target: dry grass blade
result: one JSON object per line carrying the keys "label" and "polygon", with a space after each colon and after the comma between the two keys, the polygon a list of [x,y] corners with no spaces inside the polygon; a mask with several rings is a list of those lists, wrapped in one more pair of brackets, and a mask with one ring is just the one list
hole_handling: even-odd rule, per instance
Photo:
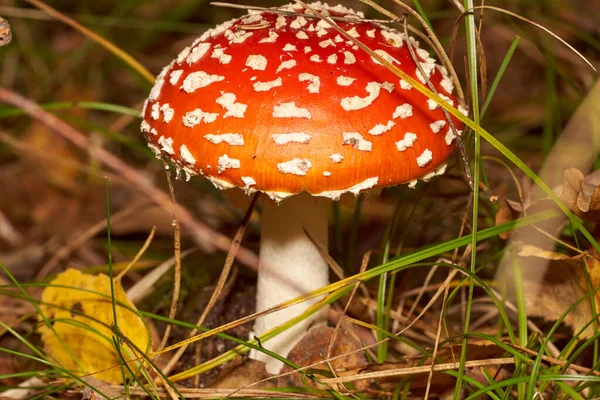
{"label": "dry grass blade", "polygon": [[[422,366],[420,367],[412,367],[373,372],[335,378],[322,379],[321,382],[325,384],[336,384],[353,382],[361,380],[387,378],[396,376],[400,376],[429,373],[431,366]],[[467,361],[464,364],[465,368],[482,367],[496,365],[510,365],[514,364],[514,358],[492,358],[494,359]],[[434,373],[436,372],[459,369],[460,364],[459,362],[455,362],[451,363],[437,364],[433,366]]]}
{"label": "dry grass blade", "polygon": [[327,250],[322,248],[319,243],[318,243],[312,238],[307,230],[303,229],[306,236],[317,250],[322,258],[323,258],[331,269],[336,275],[340,280],[344,279],[344,274],[343,270],[339,265],[327,251]]}
{"label": "dry grass blade", "polygon": [[[170,197],[156,187],[144,176],[124,162],[106,150],[92,145],[87,137],[71,126],[54,115],[40,108],[37,104],[14,92],[4,88],[0,88],[0,102],[7,103],[21,109],[30,116],[60,134],[71,142],[77,147],[87,152],[94,158],[98,160],[116,172],[138,190],[165,210],[175,212],[184,227],[189,230],[197,244],[207,252],[212,252],[216,248],[223,251],[228,251],[232,243],[230,239],[224,235],[215,231],[199,221],[186,209],[178,205],[172,204]],[[258,264],[258,257],[252,252],[240,246],[236,256],[237,260],[255,270]]]}
{"label": "dry grass blade", "polygon": [[115,282],[120,281],[125,274],[138,262],[141,257],[145,252],[150,245],[154,237],[156,231],[156,227],[154,225],[148,237],[143,245],[130,263],[114,278]]}
{"label": "dry grass blade", "polygon": [[145,78],[148,82],[153,83],[155,79],[153,74],[152,74],[141,64],[126,52],[99,35],[93,32],[79,23],[46,4],[38,0],[26,0],[27,2],[44,11],[55,18],[77,30],[82,34],[100,45],[123,61]]}
{"label": "dry grass blade", "polygon": [[[187,399],[204,399],[227,398],[262,398],[269,399],[271,398],[297,400],[310,399],[321,399],[324,397],[311,394],[295,393],[274,391],[253,389],[243,389],[232,395],[230,389],[201,389],[179,388],[178,391]],[[142,388],[130,387],[127,393],[137,396],[144,396],[147,394]],[[159,396],[163,397],[167,394],[164,388],[152,388]],[[125,393],[123,387],[112,387],[121,391],[121,393]]]}
{"label": "dry grass blade", "polygon": [[[249,222],[254,211],[256,203],[260,194],[258,191],[253,197],[250,203],[239,228],[235,235],[230,249],[225,260],[225,264],[215,288],[202,314],[196,323],[197,326],[201,326],[205,323],[206,318],[216,303],[225,285],[235,259],[235,256],[241,245],[242,240]],[[177,362],[186,350],[189,345],[189,343],[179,348],[173,357],[169,361],[162,371],[164,375],[168,375]],[[195,329],[190,332],[189,337],[194,337],[199,330]]]}

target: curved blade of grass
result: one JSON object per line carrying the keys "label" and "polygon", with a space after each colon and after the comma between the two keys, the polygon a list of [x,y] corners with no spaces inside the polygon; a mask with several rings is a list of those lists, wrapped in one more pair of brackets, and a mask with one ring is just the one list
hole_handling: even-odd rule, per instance
{"label": "curved blade of grass", "polygon": [[140,63],[134,58],[126,52],[106,39],[80,24],[76,21],[39,0],[26,0],[27,2],[40,9],[69,26],[78,31],[85,36],[97,43],[120,59],[138,73],[151,84],[154,83],[155,77]]}

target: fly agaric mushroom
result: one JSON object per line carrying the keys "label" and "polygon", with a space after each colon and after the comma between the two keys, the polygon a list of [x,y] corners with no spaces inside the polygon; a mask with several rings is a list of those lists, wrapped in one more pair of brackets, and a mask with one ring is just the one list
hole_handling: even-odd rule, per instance
{"label": "fly agaric mushroom", "polygon": [[[142,130],[157,156],[166,155],[187,177],[202,174],[220,189],[239,187],[248,192],[261,191],[280,205],[266,204],[263,209],[256,311],[260,311],[328,284],[328,267],[304,230],[323,248],[327,248],[327,202],[316,200],[313,196],[336,200],[346,193],[357,194],[366,190],[404,183],[414,186],[418,179],[426,180],[445,171],[445,161],[453,150],[455,136],[439,106],[341,35],[327,23],[299,6],[288,5],[277,10],[251,11],[247,16],[227,22],[206,32],[161,72],[142,112]],[[454,105],[453,85],[445,70],[413,39],[385,26],[362,20],[363,15],[343,7],[312,3],[312,8],[338,19],[338,26],[414,78],[426,83],[407,47],[407,41],[415,50],[423,71],[443,99]],[[265,343],[265,347],[285,357],[311,323],[323,316],[314,315]],[[260,335],[302,312],[317,299],[258,318],[253,333]],[[267,362],[267,372],[278,373],[282,363],[254,350],[250,357]]]}

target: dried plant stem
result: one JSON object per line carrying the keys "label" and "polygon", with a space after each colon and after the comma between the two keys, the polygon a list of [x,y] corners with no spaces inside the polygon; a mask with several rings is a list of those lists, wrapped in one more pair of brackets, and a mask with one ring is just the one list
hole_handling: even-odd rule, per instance
{"label": "dried plant stem", "polygon": [[[117,173],[139,191],[165,210],[174,212],[178,217],[184,227],[189,230],[196,243],[206,252],[212,252],[216,248],[222,251],[229,251],[232,241],[224,235],[210,228],[196,219],[188,210],[176,204],[172,204],[170,197],[152,184],[148,179],[126,163],[104,149],[91,145],[89,139],[83,134],[51,113],[47,112],[30,100],[6,88],[0,88],[0,102],[7,103],[19,108],[32,117],[63,136],[79,148],[85,151]],[[258,265],[258,258],[256,254],[240,246],[236,254],[236,259],[251,268],[256,269]]]}
{"label": "dried plant stem", "polygon": [[[180,224],[175,213],[173,213],[173,224],[174,232],[173,236],[174,244],[174,258],[175,262],[173,290],[168,319],[174,319],[176,314],[179,299],[181,284],[181,241]],[[167,163],[163,156],[162,161],[172,203],[177,204],[176,198]],[[170,324],[167,324],[164,334],[158,349],[161,350],[165,347],[172,328]]]}

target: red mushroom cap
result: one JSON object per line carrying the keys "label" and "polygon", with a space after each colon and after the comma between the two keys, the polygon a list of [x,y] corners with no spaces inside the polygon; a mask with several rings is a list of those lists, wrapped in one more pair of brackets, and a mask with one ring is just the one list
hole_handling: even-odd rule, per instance
{"label": "red mushroom cap", "polygon": [[[319,196],[338,198],[340,194],[387,186],[428,178],[443,171],[445,161],[453,150],[455,137],[438,105],[405,82],[340,34],[326,22],[308,14],[299,6],[285,6],[286,14],[252,11],[243,18],[227,22],[208,31],[183,51],[159,76],[144,109],[142,127],[152,149],[166,155],[189,175],[202,174],[220,188],[240,187],[250,191],[261,190],[277,200],[304,191]],[[331,7],[316,2],[310,6],[332,15],[347,18],[337,23],[341,28],[416,79],[425,82],[410,54],[404,35],[390,28],[361,20],[362,15],[339,6]],[[456,104],[452,82],[445,71],[410,37],[424,71],[440,95],[451,104]],[[460,121],[454,120],[455,126],[460,129]]]}

